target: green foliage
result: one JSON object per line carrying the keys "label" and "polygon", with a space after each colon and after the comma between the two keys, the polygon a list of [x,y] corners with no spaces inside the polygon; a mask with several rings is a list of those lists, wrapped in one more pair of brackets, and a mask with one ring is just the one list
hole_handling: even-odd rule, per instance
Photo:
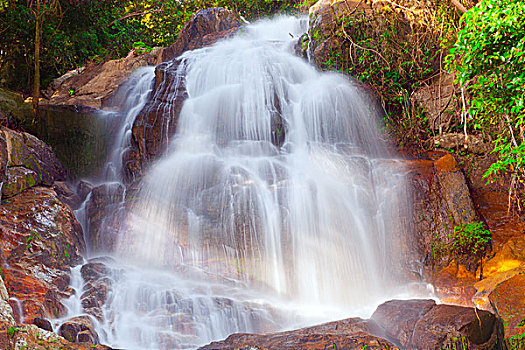
{"label": "green foliage", "polygon": [[133,42],[133,47],[138,55],[142,55],[142,54],[151,52],[153,48],[152,48],[148,46],[142,42],[135,42],[134,44]]}
{"label": "green foliage", "polygon": [[[43,24],[40,58],[41,64],[40,68],[41,82],[44,87],[57,77],[71,70],[89,63],[98,64],[106,60],[126,56],[134,47],[140,55],[157,46],[168,46],[174,43],[185,23],[195,15],[200,9],[221,6],[240,12],[248,19],[270,15],[277,12],[294,10],[299,5],[299,0],[282,0],[278,1],[262,0],[133,0],[99,0],[81,1],[59,0],[62,13],[46,17]],[[0,0],[0,32],[2,36],[0,43],[0,85],[15,90],[29,92],[31,87],[34,73],[34,52],[35,18],[26,0],[9,0],[9,7],[5,0]],[[137,49],[133,43],[141,43]]]}
{"label": "green foliage", "polygon": [[491,240],[491,232],[485,229],[483,222],[478,222],[457,226],[455,226],[453,233],[448,236],[452,240],[451,249],[452,253],[459,256],[465,254],[479,256],[485,252],[489,245]]}
{"label": "green foliage", "polygon": [[11,327],[7,329],[8,336],[11,338],[13,338],[16,332],[18,332],[20,329],[16,327]]}
{"label": "green foliage", "polygon": [[482,264],[482,260],[490,246],[492,237],[492,233],[486,229],[482,222],[475,222],[467,224],[455,226],[453,232],[448,235],[448,240],[443,240],[436,232],[431,243],[431,256],[433,264],[433,269],[442,263],[447,265],[454,259],[456,264],[463,263],[469,270],[474,271]]}
{"label": "green foliage", "polygon": [[469,96],[468,114],[474,129],[479,129],[491,135],[494,140],[494,151],[498,156],[498,161],[486,172],[485,177],[492,180],[499,175],[511,175],[511,197],[520,209],[520,196],[523,192],[525,176],[524,158],[525,154],[524,122],[525,116],[525,0],[482,0],[477,6],[469,10],[461,19],[462,28],[458,34],[457,40],[447,59],[448,68],[456,72],[457,81]]}

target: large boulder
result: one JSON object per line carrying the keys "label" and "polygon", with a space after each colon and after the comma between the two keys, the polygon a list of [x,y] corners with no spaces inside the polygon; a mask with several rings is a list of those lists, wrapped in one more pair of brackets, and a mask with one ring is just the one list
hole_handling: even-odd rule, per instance
{"label": "large boulder", "polygon": [[81,273],[84,280],[83,292],[81,296],[81,302],[84,312],[94,317],[101,322],[105,320],[104,319],[102,308],[113,291],[113,284],[115,281],[115,276],[118,276],[119,272],[109,267],[105,263],[107,258],[99,258],[97,259],[91,260],[81,268]]}
{"label": "large boulder", "polygon": [[111,108],[111,98],[116,92],[118,88],[131,74],[136,69],[141,67],[161,64],[163,55],[161,51],[165,50],[161,48],[154,48],[151,52],[140,55],[135,51],[131,51],[127,57],[108,61],[104,63],[89,66],[82,70],[66,73],[66,77],[60,79],[54,84],[55,90],[51,95],[48,103],[54,105],[78,105],[91,107],[99,109],[107,106]]}
{"label": "large boulder", "polygon": [[49,146],[34,136],[23,132],[18,132],[1,126],[0,133],[0,180],[3,180],[2,193],[2,198],[7,198],[12,197],[32,187],[40,185],[51,186],[55,180],[63,180],[67,178],[67,173]]}
{"label": "large boulder", "polygon": [[75,317],[68,320],[61,325],[58,331],[58,334],[73,343],[78,342],[82,343],[87,342],[93,344],[97,344],[99,340],[98,336],[94,329],[94,325],[92,319],[88,316],[78,316],[80,317]]}
{"label": "large boulder", "polygon": [[176,43],[165,51],[164,60],[171,60],[156,67],[155,76],[155,85],[150,99],[135,120],[132,130],[131,148],[124,156],[125,170],[128,181],[142,176],[147,165],[159,157],[166,149],[170,139],[174,135],[177,124],[177,120],[184,101],[187,96],[185,81],[186,68],[183,60],[176,58],[184,52],[212,45],[220,39],[230,36],[241,26],[242,22],[238,14],[222,8],[214,8],[199,11],[192,20],[188,22],[180,33]]}
{"label": "large boulder", "polygon": [[223,341],[215,342],[200,348],[202,350],[223,350],[246,349],[288,350],[303,349],[314,350],[337,349],[357,350],[364,349],[400,349],[390,342],[386,340],[371,334],[381,332],[378,326],[372,321],[365,320],[358,318],[351,318],[343,320],[332,322],[316,326],[285,332],[265,334],[233,334]]}
{"label": "large boulder", "polygon": [[385,330],[387,337],[406,349],[438,349],[458,347],[472,349],[494,349],[500,340],[501,326],[495,315],[489,312],[472,308],[450,305],[437,305],[431,300],[393,300],[380,305],[370,318]]}
{"label": "large boulder", "polygon": [[57,317],[64,314],[65,309],[60,302],[61,298],[69,295],[69,269],[82,261],[81,253],[85,250],[81,227],[70,208],[59,200],[58,196],[51,188],[39,187],[34,187],[8,200],[4,200],[0,207],[0,240],[2,244],[2,267],[8,292],[20,305],[21,313],[17,320],[31,322],[34,317]]}

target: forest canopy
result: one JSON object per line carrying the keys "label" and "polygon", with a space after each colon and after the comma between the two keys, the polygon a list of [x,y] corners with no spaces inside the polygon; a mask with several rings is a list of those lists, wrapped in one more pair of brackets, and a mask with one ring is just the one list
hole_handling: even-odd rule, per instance
{"label": "forest canopy", "polygon": [[239,12],[248,19],[264,16],[281,11],[293,11],[298,2],[294,0],[271,1],[267,0],[181,0],[141,0],[0,0],[0,85],[18,91],[29,92],[33,86],[34,72],[36,11],[45,12],[42,19],[40,50],[40,73],[42,86],[46,86],[53,79],[88,62],[96,63],[109,59],[125,56],[133,47],[133,43],[142,43],[145,47],[168,46],[174,42],[184,23],[200,9],[219,6],[229,8]]}

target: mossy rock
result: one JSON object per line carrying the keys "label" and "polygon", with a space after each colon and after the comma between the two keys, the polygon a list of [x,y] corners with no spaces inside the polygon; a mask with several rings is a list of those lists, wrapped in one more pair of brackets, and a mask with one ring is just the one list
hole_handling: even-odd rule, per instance
{"label": "mossy rock", "polygon": [[2,198],[9,198],[14,196],[36,185],[40,182],[38,174],[31,170],[24,167],[11,167],[7,169],[6,175],[7,173],[6,180],[2,187]]}

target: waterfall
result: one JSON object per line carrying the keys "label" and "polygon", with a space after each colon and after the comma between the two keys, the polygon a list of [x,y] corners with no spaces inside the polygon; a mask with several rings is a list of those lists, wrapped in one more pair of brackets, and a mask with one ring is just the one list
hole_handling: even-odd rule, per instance
{"label": "waterfall", "polygon": [[[100,326],[101,342],[129,349],[164,349],[197,347],[235,332],[259,332],[274,331],[320,321],[366,314],[381,301],[393,296],[403,284],[395,275],[401,257],[395,246],[406,229],[401,219],[406,189],[401,165],[390,157],[377,129],[381,118],[358,84],[338,74],[320,72],[293,53],[297,38],[306,31],[305,21],[290,16],[248,25],[236,36],[209,47],[184,53],[178,60],[184,66],[185,76],[176,83],[183,84],[188,96],[178,117],[177,130],[165,155],[150,168],[120,230],[112,268],[117,271],[109,298],[103,307],[104,319]],[[115,175],[123,170],[119,163],[134,118],[145,101],[134,97],[112,161]],[[151,81],[152,70],[142,77]]]}

